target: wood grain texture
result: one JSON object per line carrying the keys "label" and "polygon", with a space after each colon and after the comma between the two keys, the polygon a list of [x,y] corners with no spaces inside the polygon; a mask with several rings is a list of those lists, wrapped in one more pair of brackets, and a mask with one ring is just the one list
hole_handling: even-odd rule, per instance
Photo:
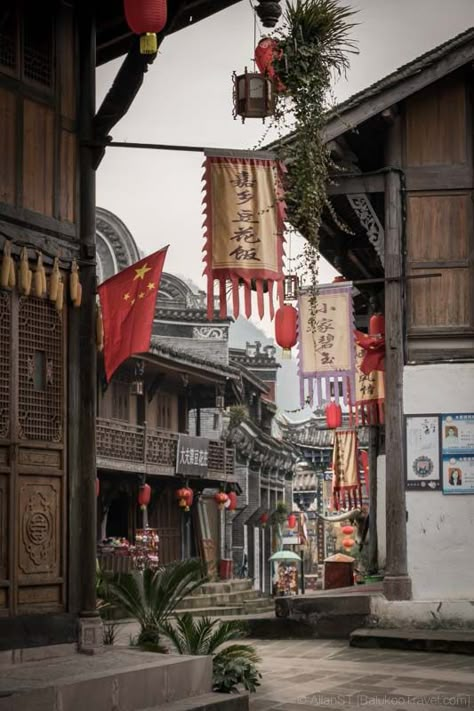
{"label": "wood grain texture", "polygon": [[46,106],[30,100],[24,100],[24,131],[23,135],[24,141],[23,164],[23,207],[49,216],[53,215],[54,177],[54,111]]}
{"label": "wood grain texture", "polygon": [[461,193],[410,195],[408,199],[408,261],[430,261],[441,260],[446,261],[467,259],[469,255],[469,230],[471,222],[471,193]]}
{"label": "wood grain texture", "polygon": [[[441,278],[428,278],[420,280],[408,280],[408,325],[411,332],[418,327],[436,327],[469,326],[472,322],[472,316],[470,298],[470,268],[436,269],[442,273]],[[430,273],[431,269],[423,270],[416,269],[416,273]]]}
{"label": "wood grain texture", "polygon": [[76,172],[77,163],[76,136],[72,133],[63,130],[61,133],[60,148],[60,174],[59,197],[59,219],[71,222],[75,222],[76,212]]}
{"label": "wood grain texture", "polygon": [[13,205],[15,201],[16,171],[16,98],[13,93],[5,89],[0,88],[0,153],[1,157],[0,164],[0,201]]}
{"label": "wood grain texture", "polygon": [[468,162],[467,141],[467,131],[466,90],[463,77],[442,80],[406,100],[406,162],[408,166],[459,164]]}

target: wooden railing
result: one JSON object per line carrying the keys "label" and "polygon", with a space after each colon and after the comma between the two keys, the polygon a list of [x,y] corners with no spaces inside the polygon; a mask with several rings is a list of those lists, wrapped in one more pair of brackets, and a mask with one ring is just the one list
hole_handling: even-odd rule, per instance
{"label": "wooden railing", "polygon": [[[178,433],[146,426],[133,425],[115,420],[97,418],[97,462],[99,467],[155,474],[163,473],[169,475],[174,474],[176,462]],[[231,480],[233,473],[233,448],[228,448],[220,441],[210,440],[208,458],[208,477],[223,480]]]}

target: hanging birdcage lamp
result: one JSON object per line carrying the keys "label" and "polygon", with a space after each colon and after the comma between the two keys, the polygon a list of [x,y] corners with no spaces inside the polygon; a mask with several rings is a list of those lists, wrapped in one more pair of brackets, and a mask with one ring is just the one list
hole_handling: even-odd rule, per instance
{"label": "hanging birdcage lamp", "polygon": [[289,274],[284,277],[284,301],[295,301],[298,297],[298,291],[299,283],[298,276]]}
{"label": "hanging birdcage lamp", "polygon": [[246,67],[244,73],[239,75],[234,72],[233,77],[233,99],[234,105],[233,112],[234,118],[241,117],[243,122],[247,119],[254,118],[258,118],[264,121],[266,117],[273,115],[275,107],[274,88],[272,80],[266,76],[257,72],[248,72]]}

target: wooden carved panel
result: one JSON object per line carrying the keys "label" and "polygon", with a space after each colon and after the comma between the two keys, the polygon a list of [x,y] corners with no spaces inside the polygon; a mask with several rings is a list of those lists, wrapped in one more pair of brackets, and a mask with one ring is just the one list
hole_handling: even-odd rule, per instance
{"label": "wooden carved panel", "polygon": [[451,194],[436,194],[410,195],[408,199],[408,257],[410,261],[419,261],[424,262],[462,260],[469,257],[469,237],[471,218],[471,195],[466,193],[453,193]]}
{"label": "wooden carved panel", "polygon": [[[63,322],[61,317],[49,301],[31,297],[26,298],[22,297],[19,301],[19,394],[18,433],[20,439],[37,440],[59,443],[63,441],[63,378]],[[35,371],[42,366],[42,358],[44,362],[44,374],[39,374]],[[38,360],[37,355],[42,355]]]}
{"label": "wooden carved panel", "polygon": [[406,100],[406,161],[409,166],[462,164],[468,162],[466,132],[467,121],[466,102],[466,90],[463,77],[446,79],[430,86]]}
{"label": "wooden carved panel", "polygon": [[18,457],[18,461],[20,465],[32,467],[48,468],[61,469],[62,462],[61,459],[61,452],[56,450],[44,450],[24,449],[20,449]]}
{"label": "wooden carved panel", "polygon": [[21,577],[37,576],[60,577],[61,524],[61,480],[57,478],[48,480],[44,477],[20,477],[19,495],[18,554],[18,566]]}
{"label": "wooden carved panel", "polygon": [[49,216],[53,216],[54,172],[54,111],[43,105],[29,100],[24,101],[24,135],[23,158],[23,206],[27,208]]}
{"label": "wooden carved panel", "polygon": [[10,204],[15,204],[16,161],[16,98],[13,93],[4,89],[0,89],[0,154],[2,158],[0,162],[0,201]]}
{"label": "wooden carved panel", "polygon": [[8,480],[7,476],[0,475],[0,580],[4,580],[8,578]]}
{"label": "wooden carved panel", "polygon": [[11,295],[5,291],[0,291],[0,439],[7,439],[10,432],[10,372],[11,374],[10,361],[11,329]]}

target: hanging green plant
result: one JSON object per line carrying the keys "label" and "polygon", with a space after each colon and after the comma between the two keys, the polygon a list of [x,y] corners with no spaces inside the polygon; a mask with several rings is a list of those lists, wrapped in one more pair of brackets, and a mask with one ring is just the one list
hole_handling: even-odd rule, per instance
{"label": "hanging green plant", "polygon": [[351,8],[340,4],[337,0],[297,0],[286,4],[282,28],[276,32],[271,73],[276,75],[274,81],[277,91],[275,118],[279,133],[276,150],[288,169],[285,194],[289,223],[306,238],[304,265],[312,283],[316,284],[319,264],[319,232],[323,210],[328,209],[339,228],[347,230],[337,217],[327,195],[327,186],[330,169],[334,167],[323,133],[327,112],[330,107],[331,86],[333,79],[345,74],[349,66],[349,55],[357,52],[356,43],[350,39],[350,33],[355,24],[351,22],[354,12]]}

